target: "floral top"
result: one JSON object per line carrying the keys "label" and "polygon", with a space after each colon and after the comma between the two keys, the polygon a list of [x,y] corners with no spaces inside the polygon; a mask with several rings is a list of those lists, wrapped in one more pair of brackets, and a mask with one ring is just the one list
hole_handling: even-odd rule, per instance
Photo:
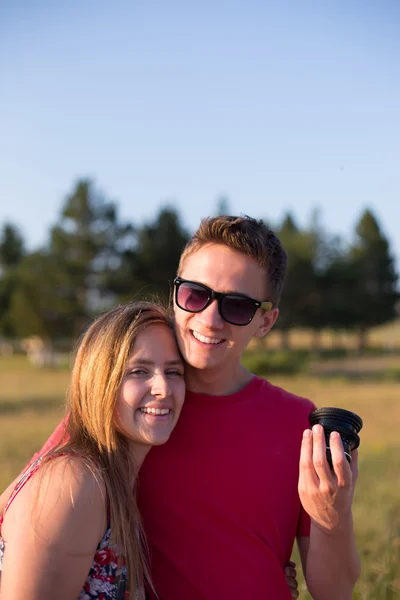
{"label": "floral top", "polygon": [[[127,586],[127,571],[125,566],[118,567],[117,562],[118,555],[110,540],[111,532],[109,525],[97,548],[94,556],[92,565],[82,590],[77,600],[124,600],[129,598],[129,594],[126,590]],[[19,491],[38,469],[42,459],[40,456],[25,472],[17,484],[9,499],[2,515],[0,515],[0,572],[2,568],[6,543],[1,534],[1,527],[5,513]]]}

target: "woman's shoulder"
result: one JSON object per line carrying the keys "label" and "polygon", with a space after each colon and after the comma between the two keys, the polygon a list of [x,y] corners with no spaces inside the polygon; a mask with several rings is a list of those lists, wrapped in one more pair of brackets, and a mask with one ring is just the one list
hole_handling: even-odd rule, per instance
{"label": "woman's shoulder", "polygon": [[82,502],[86,500],[104,505],[105,499],[105,488],[101,473],[94,460],[79,455],[70,451],[42,457],[28,469],[27,473],[32,475],[24,486],[30,494],[34,493],[44,501],[48,502],[51,497],[69,498],[75,506],[80,498]]}
{"label": "woman's shoulder", "polygon": [[64,486],[67,482],[72,488],[88,494],[94,493],[97,495],[100,490],[104,494],[104,482],[101,476],[101,470],[94,459],[80,455],[73,451],[61,451],[55,454],[48,454],[43,457],[40,467],[42,478],[50,483],[56,480]]}
{"label": "woman's shoulder", "polygon": [[62,543],[66,550],[79,547],[91,552],[102,537],[107,526],[106,499],[105,489],[100,473],[94,463],[72,453],[42,458],[40,465],[30,467],[29,477],[25,476],[24,485],[19,484],[18,492],[7,509],[3,524],[4,538],[9,537],[8,532],[13,532],[18,522],[18,529],[23,526],[39,534],[53,543]]}

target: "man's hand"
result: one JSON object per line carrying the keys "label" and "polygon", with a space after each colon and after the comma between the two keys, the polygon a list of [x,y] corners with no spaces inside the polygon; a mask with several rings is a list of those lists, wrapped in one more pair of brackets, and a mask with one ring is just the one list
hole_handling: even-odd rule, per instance
{"label": "man's hand", "polygon": [[310,516],[314,524],[326,532],[333,532],[338,529],[351,518],[351,506],[358,473],[357,462],[357,450],[353,451],[351,465],[346,459],[341,439],[339,433],[333,432],[330,437],[330,447],[332,458],[333,470],[331,470],[326,457],[326,443],[323,428],[320,424],[314,426],[312,430],[304,430],[300,458],[299,493],[300,499],[304,509]]}
{"label": "man's hand", "polygon": [[292,599],[297,600],[299,595],[298,588],[298,583],[296,577],[297,576],[296,569],[296,563],[290,560],[285,567],[284,570],[285,577],[290,590]]}

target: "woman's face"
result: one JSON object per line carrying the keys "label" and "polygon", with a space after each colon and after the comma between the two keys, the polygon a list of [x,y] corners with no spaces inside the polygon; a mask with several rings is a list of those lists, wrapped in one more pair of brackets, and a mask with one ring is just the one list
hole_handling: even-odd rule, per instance
{"label": "woman's face", "polygon": [[116,418],[118,429],[133,442],[133,447],[159,445],[167,441],[178,420],[185,396],[184,369],[184,364],[177,347],[173,334],[167,325],[161,324],[154,324],[147,327],[138,334],[128,359],[125,375],[119,393],[116,409]]}

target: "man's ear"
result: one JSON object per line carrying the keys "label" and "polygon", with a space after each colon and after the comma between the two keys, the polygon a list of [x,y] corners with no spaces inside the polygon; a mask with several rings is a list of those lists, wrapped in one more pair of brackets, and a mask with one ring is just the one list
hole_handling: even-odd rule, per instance
{"label": "man's ear", "polygon": [[274,308],[269,311],[264,313],[261,325],[259,327],[255,333],[253,337],[260,338],[265,336],[271,329],[275,323],[278,317],[279,313],[279,308]]}

